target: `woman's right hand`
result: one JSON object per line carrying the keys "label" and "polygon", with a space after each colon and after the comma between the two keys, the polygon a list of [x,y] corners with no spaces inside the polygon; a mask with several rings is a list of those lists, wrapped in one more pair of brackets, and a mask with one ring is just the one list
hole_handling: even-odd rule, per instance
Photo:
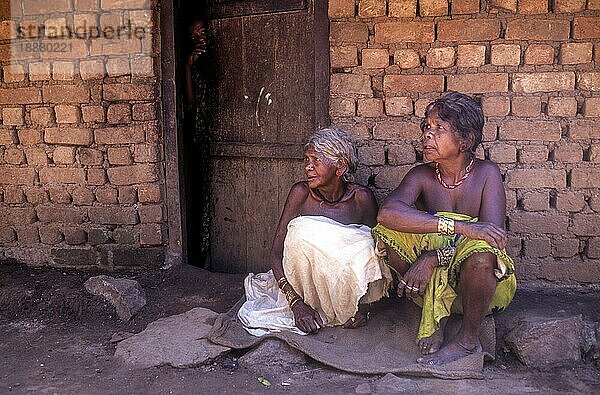
{"label": "woman's right hand", "polygon": [[207,51],[207,45],[205,40],[201,40],[196,43],[192,48],[192,49],[188,58],[188,65],[191,65],[190,66],[200,59]]}
{"label": "woman's right hand", "polygon": [[321,318],[317,312],[309,306],[302,300],[298,302],[291,308],[294,315],[295,322],[297,327],[304,332],[309,333],[316,333],[320,328],[324,326]]}
{"label": "woman's right hand", "polygon": [[485,241],[493,247],[500,249],[504,249],[506,247],[508,239],[506,230],[495,224],[490,222],[468,222],[456,221],[455,226],[460,223],[459,229],[455,229],[457,234],[459,233],[466,237]]}

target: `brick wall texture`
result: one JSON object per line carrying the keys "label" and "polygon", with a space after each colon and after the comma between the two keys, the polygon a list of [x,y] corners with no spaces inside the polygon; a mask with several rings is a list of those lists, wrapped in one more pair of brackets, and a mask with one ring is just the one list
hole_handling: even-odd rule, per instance
{"label": "brick wall texture", "polygon": [[[600,283],[600,2],[559,0],[547,1],[517,0],[511,1],[445,0],[329,0],[331,85],[329,111],[332,122],[348,131],[358,143],[361,163],[356,181],[370,185],[380,200],[397,186],[409,167],[422,160],[418,126],[426,105],[446,91],[459,91],[480,97],[486,117],[483,145],[477,156],[495,161],[501,167],[507,192],[507,223],[510,239],[508,251],[515,258],[519,278],[525,281],[542,280],[560,283]],[[11,116],[18,123],[18,113]]]}
{"label": "brick wall texture", "polygon": [[164,262],[165,222],[162,133],[157,111],[160,105],[160,90],[156,1],[142,0],[12,0],[0,18],[0,242],[3,256],[41,265],[114,267],[138,265],[158,265]]}

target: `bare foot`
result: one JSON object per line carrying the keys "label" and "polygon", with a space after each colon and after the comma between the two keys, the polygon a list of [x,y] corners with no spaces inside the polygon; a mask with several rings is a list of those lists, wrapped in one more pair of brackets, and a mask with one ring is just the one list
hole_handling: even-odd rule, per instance
{"label": "bare foot", "polygon": [[419,351],[424,355],[432,354],[438,351],[441,347],[444,341],[444,333],[448,317],[446,317],[440,320],[440,324],[438,330],[429,337],[421,339],[418,342]]}
{"label": "bare foot", "polygon": [[357,313],[352,317],[345,323],[344,323],[342,327],[348,329],[353,329],[361,327],[367,324],[368,318],[369,320],[370,313],[366,307],[359,306]]}
{"label": "bare foot", "polygon": [[417,359],[417,362],[430,365],[442,365],[454,361],[472,354],[477,353],[482,351],[482,345],[478,342],[472,347],[463,345],[458,341],[454,341],[427,357],[421,357]]}

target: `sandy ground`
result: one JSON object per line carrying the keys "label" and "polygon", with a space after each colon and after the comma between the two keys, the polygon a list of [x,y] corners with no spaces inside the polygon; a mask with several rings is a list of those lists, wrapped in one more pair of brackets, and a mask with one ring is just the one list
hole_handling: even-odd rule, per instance
{"label": "sandy ground", "polygon": [[[332,369],[309,359],[302,365],[277,366],[243,366],[237,359],[249,350],[234,351],[199,366],[181,369],[165,366],[136,370],[114,358],[115,344],[109,340],[118,331],[141,332],[149,322],[200,306],[219,312],[227,311],[241,296],[243,275],[211,273],[191,266],[183,266],[165,271],[107,274],[138,280],[147,293],[148,303],[128,324],[121,322],[110,305],[84,291],[83,282],[98,272],[32,268],[12,263],[1,263],[0,272],[0,393],[155,394],[222,393],[389,393],[398,392],[421,393],[437,392],[446,393],[466,392],[489,393],[600,393],[600,367],[593,361],[542,369],[525,368],[498,341],[497,360],[485,366],[485,380],[450,380],[385,377],[381,375],[355,375]],[[502,336],[516,317],[530,314],[546,316],[583,314],[584,319],[600,321],[600,293],[589,290],[558,291],[554,288],[522,288],[508,310],[497,317],[498,337]],[[258,381],[258,377],[267,378],[272,385],[268,388]]]}

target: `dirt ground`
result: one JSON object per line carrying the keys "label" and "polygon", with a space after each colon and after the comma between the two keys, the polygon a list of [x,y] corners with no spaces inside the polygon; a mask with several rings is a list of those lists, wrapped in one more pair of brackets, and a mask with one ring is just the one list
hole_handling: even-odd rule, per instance
{"label": "dirt ground", "polygon": [[[282,366],[276,369],[268,366],[242,366],[237,359],[248,350],[232,352],[199,366],[181,369],[164,366],[155,368],[135,369],[125,365],[113,357],[115,346],[110,340],[113,334],[120,331],[141,332],[149,322],[200,306],[219,312],[227,311],[243,293],[243,275],[211,273],[191,266],[181,266],[165,271],[126,273],[102,273],[115,276],[137,279],[146,292],[148,303],[129,323],[119,321],[112,307],[98,297],[90,295],[83,289],[83,282],[98,272],[35,268],[9,262],[1,262],[0,271],[0,393],[156,394],[219,393],[386,393],[399,392],[422,393],[436,392],[447,393],[465,392],[490,393],[600,393],[600,367],[593,361],[543,369],[524,368],[498,341],[497,360],[485,366],[485,380],[460,380],[454,381],[426,378],[403,378],[399,381],[392,376],[350,374],[333,369],[311,360],[302,365]],[[590,289],[559,290],[555,288],[522,287],[509,309],[496,318],[499,339],[515,319],[529,314],[555,316],[583,315],[584,319],[596,321],[600,320],[600,293]],[[266,377],[272,384],[269,388],[258,382],[257,377]]]}

